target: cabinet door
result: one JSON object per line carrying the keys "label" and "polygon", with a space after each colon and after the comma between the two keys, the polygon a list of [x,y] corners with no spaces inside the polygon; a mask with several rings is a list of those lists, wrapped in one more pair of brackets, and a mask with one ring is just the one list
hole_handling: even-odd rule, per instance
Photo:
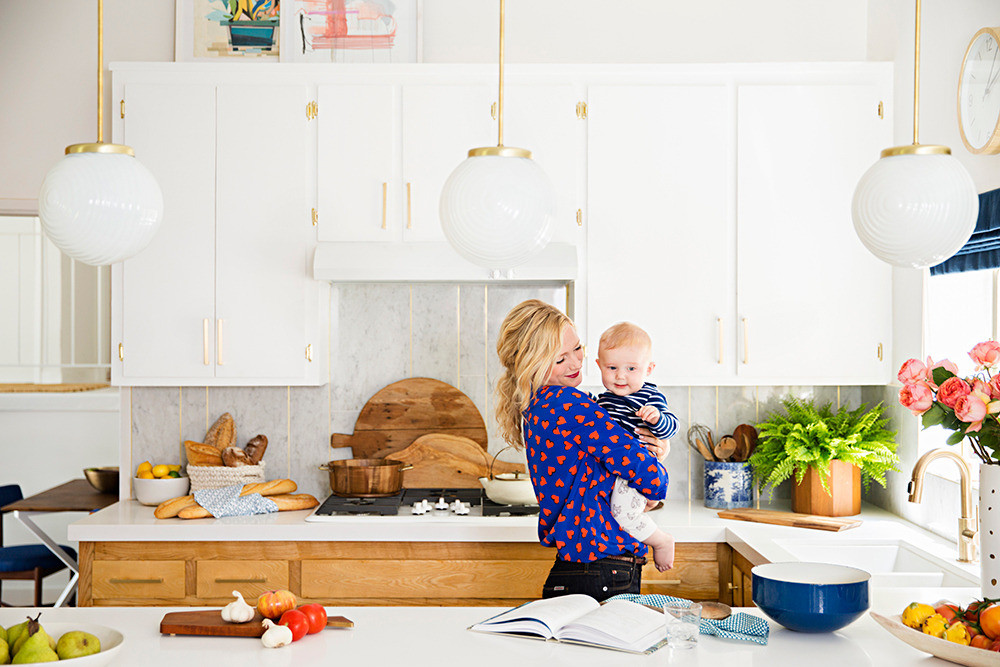
{"label": "cabinet door", "polygon": [[121,327],[114,342],[121,341],[125,359],[120,361],[116,350],[112,355],[116,385],[152,377],[165,379],[208,378],[214,376],[214,354],[207,341],[206,324],[214,330],[215,201],[215,88],[210,85],[175,85],[130,83],[126,85],[123,141],[134,148],[137,158],[153,173],[164,195],[164,212],[161,227],[145,250],[123,262],[113,304]]}
{"label": "cabinet door", "polygon": [[880,346],[888,345],[891,313],[891,268],[873,257],[860,243],[853,228],[850,207],[855,185],[890,139],[889,121],[878,119],[879,89],[874,85],[823,85],[742,86],[739,90],[738,119],[738,274],[740,333],[738,374],[747,379],[776,378],[807,378],[815,382],[883,383],[888,377],[888,354],[879,359]]}
{"label": "cabinet door", "polygon": [[402,154],[403,180],[399,199],[403,216],[403,239],[407,241],[444,241],[439,212],[439,202],[443,185],[454,169],[466,159],[470,148],[496,145],[496,135],[490,114],[490,107],[493,97],[491,89],[484,85],[414,85],[403,85]]}
{"label": "cabinet door", "polygon": [[[734,301],[732,289],[734,259],[729,202],[732,181],[729,91],[723,86],[591,86],[588,91],[588,319],[587,338],[595,358],[599,334],[613,323],[627,319],[645,328],[652,338],[657,369],[653,379],[662,384],[699,383],[733,373],[732,355],[722,349],[732,344]],[[587,373],[600,384],[595,363],[589,362]]]}
{"label": "cabinet door", "polygon": [[399,206],[401,196],[398,154],[399,139],[398,106],[398,87],[391,85],[325,85],[319,87],[318,146],[318,208],[319,214],[318,237],[320,241],[351,242],[397,241],[401,239],[403,222]]}
{"label": "cabinet door", "polygon": [[309,243],[314,234],[307,205],[307,120],[304,112],[308,90],[304,85],[223,85],[218,88],[218,218],[216,264],[216,377],[267,380],[286,378],[302,381],[306,374],[306,296],[312,282],[307,270]]}
{"label": "cabinet door", "polygon": [[[527,149],[532,152],[532,158],[545,172],[552,183],[556,197],[556,209],[553,224],[552,241],[581,244],[583,235],[582,219],[584,204],[586,122],[576,115],[576,105],[583,97],[570,85],[534,84],[520,84],[505,86],[504,127],[504,144]],[[579,209],[581,217],[580,224],[576,216]]]}

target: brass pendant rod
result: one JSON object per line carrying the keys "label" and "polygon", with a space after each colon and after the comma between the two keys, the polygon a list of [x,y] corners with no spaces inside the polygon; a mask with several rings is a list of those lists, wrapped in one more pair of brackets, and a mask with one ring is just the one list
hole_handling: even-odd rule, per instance
{"label": "brass pendant rod", "polygon": [[98,113],[97,118],[98,122],[97,143],[103,143],[103,0],[97,0],[98,16],[98,47],[97,51],[98,55],[98,70],[97,74],[98,90]]}
{"label": "brass pendant rod", "polygon": [[500,0],[499,61],[499,82],[498,105],[498,147],[503,147],[503,103],[504,61],[504,54],[505,0]]}
{"label": "brass pendant rod", "polygon": [[921,0],[916,0],[915,33],[914,93],[913,126],[913,145],[918,145],[919,107],[920,58],[921,9]]}

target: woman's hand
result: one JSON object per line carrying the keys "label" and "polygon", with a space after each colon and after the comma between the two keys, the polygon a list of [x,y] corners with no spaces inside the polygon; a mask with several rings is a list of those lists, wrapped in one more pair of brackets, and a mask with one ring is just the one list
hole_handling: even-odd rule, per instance
{"label": "woman's hand", "polygon": [[653,436],[652,432],[645,428],[636,429],[638,439],[645,444],[650,451],[655,455],[658,460],[664,461],[669,453],[670,448],[669,439],[659,439]]}

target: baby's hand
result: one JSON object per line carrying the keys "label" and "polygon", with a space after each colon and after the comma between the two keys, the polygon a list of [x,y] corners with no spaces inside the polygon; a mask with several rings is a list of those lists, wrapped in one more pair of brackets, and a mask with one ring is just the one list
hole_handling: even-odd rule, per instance
{"label": "baby's hand", "polygon": [[655,425],[660,419],[660,413],[658,409],[650,405],[645,405],[636,411],[636,415],[644,421]]}

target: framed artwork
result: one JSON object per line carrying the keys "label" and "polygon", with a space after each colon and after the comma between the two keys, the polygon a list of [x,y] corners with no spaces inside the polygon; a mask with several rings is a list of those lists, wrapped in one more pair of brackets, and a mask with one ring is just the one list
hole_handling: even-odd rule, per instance
{"label": "framed artwork", "polygon": [[280,52],[280,0],[176,0],[175,49],[175,61],[218,61],[222,59],[248,59],[277,60]]}
{"label": "framed artwork", "polygon": [[281,62],[387,63],[415,63],[421,60],[421,0],[281,0]]}

